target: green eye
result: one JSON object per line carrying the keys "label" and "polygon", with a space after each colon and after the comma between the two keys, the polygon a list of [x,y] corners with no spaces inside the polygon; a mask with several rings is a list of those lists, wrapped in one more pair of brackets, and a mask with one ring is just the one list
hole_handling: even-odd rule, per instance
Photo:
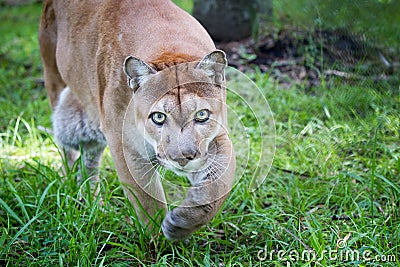
{"label": "green eye", "polygon": [[150,115],[150,116],[153,122],[158,125],[162,125],[165,121],[166,119],[166,115],[160,112],[155,112]]}
{"label": "green eye", "polygon": [[208,110],[204,109],[199,111],[198,111],[195,116],[195,121],[200,122],[204,122],[208,120],[209,118],[210,112]]}

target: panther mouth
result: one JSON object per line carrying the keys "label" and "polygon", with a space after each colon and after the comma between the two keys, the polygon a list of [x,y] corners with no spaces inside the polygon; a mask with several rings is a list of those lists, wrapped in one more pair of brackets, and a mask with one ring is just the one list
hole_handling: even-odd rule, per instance
{"label": "panther mouth", "polygon": [[182,166],[181,162],[175,161],[171,159],[165,159],[157,157],[159,163],[167,169],[172,171],[178,175],[182,176],[186,176],[190,173],[202,171],[202,170],[206,169],[207,161],[207,157],[203,157],[197,158],[193,160],[189,160],[187,163]]}

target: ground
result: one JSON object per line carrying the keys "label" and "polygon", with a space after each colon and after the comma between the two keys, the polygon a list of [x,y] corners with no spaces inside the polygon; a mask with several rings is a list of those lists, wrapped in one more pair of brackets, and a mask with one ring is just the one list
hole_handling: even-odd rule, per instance
{"label": "ground", "polygon": [[354,34],[343,29],[329,30],[307,31],[290,28],[281,30],[273,33],[262,35],[258,41],[251,37],[242,40],[225,43],[217,43],[217,47],[227,52],[229,64],[242,71],[251,72],[258,67],[262,73],[268,73],[283,87],[288,88],[294,85],[300,85],[308,87],[320,85],[322,79],[329,80],[336,77],[349,81],[370,79],[376,82],[387,81],[394,85],[399,83],[398,70],[400,63],[398,52],[378,47],[370,43],[361,35]]}

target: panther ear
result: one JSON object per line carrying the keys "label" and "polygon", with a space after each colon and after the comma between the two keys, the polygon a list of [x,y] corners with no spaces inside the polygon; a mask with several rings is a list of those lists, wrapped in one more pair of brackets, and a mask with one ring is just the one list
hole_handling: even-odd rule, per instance
{"label": "panther ear", "polygon": [[123,69],[128,78],[128,86],[133,89],[134,93],[141,86],[153,75],[154,75],[157,71],[153,69],[153,68],[143,61],[135,57],[131,56],[130,56],[125,59]]}
{"label": "panther ear", "polygon": [[197,69],[201,69],[205,71],[209,77],[211,77],[214,82],[219,85],[225,80],[225,69],[227,66],[227,61],[225,53],[221,50],[216,50],[207,55],[197,64],[195,68]]}

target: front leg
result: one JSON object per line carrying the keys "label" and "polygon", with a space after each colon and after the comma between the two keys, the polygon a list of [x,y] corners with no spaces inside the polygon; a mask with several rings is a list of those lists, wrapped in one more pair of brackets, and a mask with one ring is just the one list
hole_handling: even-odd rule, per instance
{"label": "front leg", "polygon": [[165,236],[170,240],[181,240],[187,237],[202,226],[209,222],[218,212],[231,189],[233,184],[236,164],[235,157],[232,145],[227,135],[223,135],[214,140],[216,147],[216,154],[211,160],[210,164],[204,171],[190,174],[189,178],[192,182],[192,186],[188,191],[185,199],[181,205],[168,213],[165,218],[162,224],[162,229]]}
{"label": "front leg", "polygon": [[115,94],[117,88],[108,88],[103,99],[107,99],[109,104],[104,106],[104,112],[102,126],[115,166],[120,181],[124,192],[135,209],[138,219],[149,228],[152,233],[156,233],[160,228],[154,226],[151,222],[157,221],[157,216],[163,215],[166,208],[166,202],[164,193],[160,179],[149,157],[143,156],[144,152],[144,141],[136,127],[134,112],[134,105],[129,104],[132,98],[132,92],[125,90],[120,90],[121,95]]}
{"label": "front leg", "polygon": [[166,209],[166,202],[164,193],[161,182],[155,167],[149,159],[143,156],[135,150],[133,145],[135,137],[128,134],[126,134],[123,142],[120,134],[113,134],[106,136],[119,178],[125,194],[134,207],[138,218],[144,224],[154,233],[158,231],[151,222],[155,220],[157,222],[157,216],[163,216]]}

